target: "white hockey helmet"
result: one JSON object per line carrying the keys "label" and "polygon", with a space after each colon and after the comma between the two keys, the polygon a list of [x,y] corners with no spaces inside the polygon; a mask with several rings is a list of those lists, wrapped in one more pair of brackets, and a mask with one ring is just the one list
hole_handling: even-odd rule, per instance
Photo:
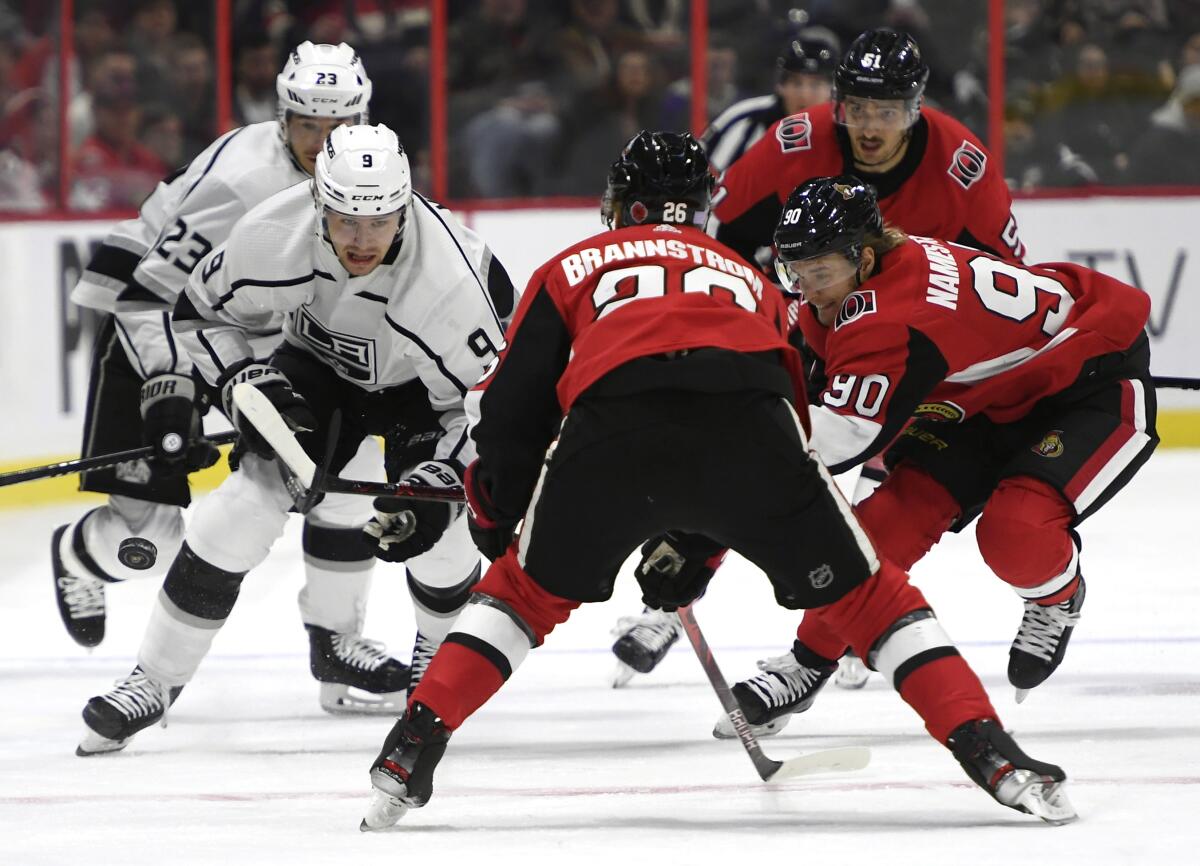
{"label": "white hockey helmet", "polygon": [[395,133],[385,125],[338,126],[330,134],[317,158],[313,181],[314,196],[318,205],[338,213],[355,216],[387,214],[408,208],[412,194],[411,173],[408,158]]}
{"label": "white hockey helmet", "polygon": [[306,40],[291,52],[283,70],[277,77],[276,84],[279,120],[284,120],[289,112],[304,116],[343,118],[361,115],[362,122],[366,122],[368,105],[372,94],[372,84],[365,72],[362,62],[352,47],[343,42],[338,44],[316,44]]}

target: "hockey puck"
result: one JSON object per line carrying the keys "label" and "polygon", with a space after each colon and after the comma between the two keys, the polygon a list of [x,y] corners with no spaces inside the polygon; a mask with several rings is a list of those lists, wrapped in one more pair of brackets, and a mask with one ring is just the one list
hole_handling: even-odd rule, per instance
{"label": "hockey puck", "polygon": [[150,568],[155,564],[157,557],[157,548],[151,541],[140,537],[130,537],[125,539],[120,543],[117,556],[119,561],[127,567],[136,570],[145,570]]}

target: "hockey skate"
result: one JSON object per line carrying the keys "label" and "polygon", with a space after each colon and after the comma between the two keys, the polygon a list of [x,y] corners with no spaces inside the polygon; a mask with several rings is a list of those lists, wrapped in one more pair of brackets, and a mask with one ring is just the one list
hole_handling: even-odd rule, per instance
{"label": "hockey skate", "polygon": [[998,723],[992,720],[976,720],[957,727],[949,736],[947,744],[970,778],[1001,804],[1057,825],[1070,822],[1078,817],[1064,790],[1066,775],[1060,767],[1035,760],[1026,755]]}
{"label": "hockey skate", "polygon": [[834,676],[833,682],[838,688],[853,690],[864,688],[872,672],[859,657],[852,651],[847,651],[839,661],[837,671]]}
{"label": "hockey skate", "polygon": [[611,648],[617,659],[617,667],[613,676],[613,688],[619,688],[628,683],[635,673],[648,674],[655,668],[682,634],[682,627],[675,613],[645,607],[640,615],[621,617],[611,633],[619,637]]}
{"label": "hockey skate", "polygon": [[90,650],[102,642],[105,634],[106,610],[105,581],[89,576],[76,576],[67,572],[59,549],[69,525],[62,525],[53,532],[51,552],[56,598],[59,612],[67,632],[76,643]]}
{"label": "hockey skate", "polygon": [[1008,677],[1012,685],[1016,687],[1016,701],[1022,702],[1030,690],[1048,679],[1062,662],[1069,639],[1078,622],[1085,597],[1085,583],[1081,576],[1077,589],[1069,599],[1054,605],[1044,606],[1031,601],[1025,601],[1022,622],[1010,650]]}
{"label": "hockey skate", "polygon": [[[809,709],[819,692],[837,669],[836,663],[818,656],[796,640],[792,650],[785,654],[757,662],[761,673],[747,680],[734,684],[731,690],[756,737],[773,736],[786,726],[792,715]],[[737,734],[728,716],[722,715],[713,729],[713,736],[722,739],[736,739]]]}
{"label": "hockey skate", "polygon": [[116,682],[116,688],[104,695],[94,697],[89,700],[82,714],[88,729],[76,750],[77,756],[83,757],[122,750],[136,733],[160,721],[165,726],[166,709],[175,702],[183,687],[169,687],[150,676],[138,666],[125,678]]}
{"label": "hockey skate", "polygon": [[365,832],[385,829],[393,825],[410,809],[424,806],[431,797],[433,772],[445,751],[451,733],[440,719],[422,703],[414,703],[395,724],[385,741],[383,749],[371,768],[372,800],[360,825],[360,830]]}
{"label": "hockey skate", "polygon": [[336,633],[322,627],[306,624],[310,642],[310,671],[321,684],[319,698],[321,708],[332,714],[379,714],[396,715],[404,711],[405,690],[409,684],[409,668],[385,652],[382,644],[349,634]]}

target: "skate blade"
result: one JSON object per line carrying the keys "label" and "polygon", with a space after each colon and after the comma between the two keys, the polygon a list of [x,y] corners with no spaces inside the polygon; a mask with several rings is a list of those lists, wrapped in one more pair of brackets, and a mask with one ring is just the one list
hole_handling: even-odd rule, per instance
{"label": "skate blade", "polygon": [[394,826],[410,808],[399,799],[375,789],[372,793],[372,800],[359,826],[360,832],[376,832],[386,830]]}
{"label": "skate blade", "polygon": [[1015,699],[1017,704],[1023,703],[1031,690],[1029,689],[1015,688]]}
{"label": "skate blade", "polygon": [[[756,738],[772,737],[788,725],[793,714],[788,714],[761,725],[750,725],[751,730]],[[739,739],[738,735],[728,715],[722,715],[717,721],[712,732],[713,737],[719,739]]]}
{"label": "skate blade", "polygon": [[612,674],[611,681],[612,688],[623,688],[637,673],[633,668],[621,661],[617,659],[616,666]]}
{"label": "skate blade", "polygon": [[865,747],[847,747],[815,752],[784,761],[778,770],[767,781],[776,782],[795,777],[820,773],[843,772],[860,770],[869,765],[871,758],[871,751]]}
{"label": "skate blade", "polygon": [[124,749],[132,738],[128,738],[121,740],[115,740],[104,737],[89,728],[76,748],[75,755],[81,757],[86,757],[119,751]]}
{"label": "skate blade", "polygon": [[1016,807],[1053,825],[1063,825],[1077,820],[1079,816],[1070,802],[1064,789],[1064,783],[1047,783],[1039,782],[1028,786],[1017,798]]}
{"label": "skate blade", "polygon": [[349,686],[333,683],[321,683],[319,702],[323,710],[334,715],[382,715],[395,716],[402,715],[405,709],[407,695],[406,691],[376,694],[352,690]]}

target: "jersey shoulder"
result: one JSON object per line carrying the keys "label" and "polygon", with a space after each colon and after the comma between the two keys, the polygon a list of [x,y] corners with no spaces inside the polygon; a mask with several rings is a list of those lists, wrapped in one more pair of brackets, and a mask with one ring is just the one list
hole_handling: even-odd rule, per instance
{"label": "jersey shoulder", "polygon": [[972,191],[981,180],[996,175],[999,169],[981,140],[962,123],[949,115],[935,109],[921,109],[929,130],[926,158],[937,171],[946,173],[954,182],[950,188],[963,193]]}
{"label": "jersey shoulder", "polygon": [[197,158],[194,164],[201,163],[201,173],[192,180],[193,188],[191,194],[207,185],[221,185],[243,200],[250,207],[279,191],[307,177],[287,152],[276,121],[265,121],[240,128],[214,144]]}
{"label": "jersey shoulder", "polygon": [[836,124],[834,120],[832,103],[824,103],[784,117],[770,126],[762,138],[769,143],[766,149],[794,161],[836,158],[840,166],[841,154],[836,135]]}
{"label": "jersey shoulder", "polygon": [[299,268],[306,271],[311,257],[305,253],[316,241],[316,215],[308,182],[304,181],[279,191],[261,201],[240,218],[234,226],[227,242],[227,249],[232,251],[239,267],[280,271]]}

